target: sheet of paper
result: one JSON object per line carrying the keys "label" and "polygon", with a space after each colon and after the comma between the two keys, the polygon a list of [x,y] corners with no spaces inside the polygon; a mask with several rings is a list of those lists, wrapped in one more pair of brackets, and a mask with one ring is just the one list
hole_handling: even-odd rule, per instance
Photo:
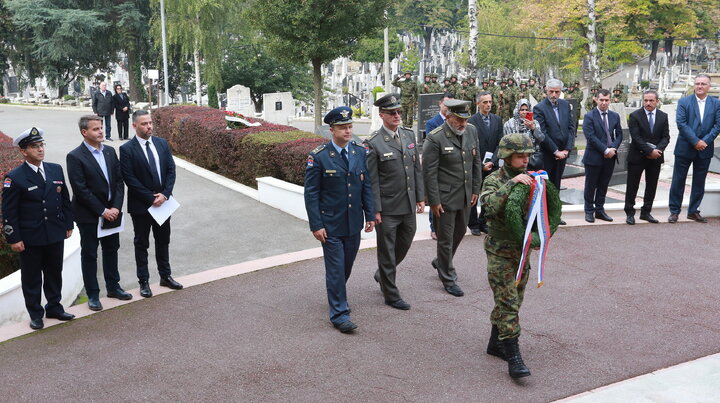
{"label": "sheet of paper", "polygon": [[493,154],[492,152],[486,152],[483,161],[483,163],[487,162],[491,160],[492,160]]}
{"label": "sheet of paper", "polygon": [[180,205],[174,198],[173,196],[169,196],[171,197],[161,205],[159,207],[151,206],[148,211],[158,225],[163,225],[166,220],[175,212]]}
{"label": "sheet of paper", "polygon": [[98,238],[106,237],[113,234],[122,232],[124,230],[125,216],[128,214],[122,214],[120,226],[114,228],[108,229],[102,229],[102,224],[103,218],[99,216],[97,234]]}

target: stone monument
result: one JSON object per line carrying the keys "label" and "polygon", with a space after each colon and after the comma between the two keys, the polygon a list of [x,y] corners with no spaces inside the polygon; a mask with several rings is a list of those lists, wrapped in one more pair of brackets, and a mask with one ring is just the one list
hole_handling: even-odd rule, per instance
{"label": "stone monument", "polygon": [[236,112],[247,116],[254,117],[255,115],[255,111],[250,94],[250,88],[240,85],[235,85],[227,90],[227,103],[226,110]]}
{"label": "stone monument", "polygon": [[263,119],[269,122],[277,124],[287,125],[290,118],[294,117],[295,113],[295,102],[291,92],[279,92],[275,93],[263,94]]}

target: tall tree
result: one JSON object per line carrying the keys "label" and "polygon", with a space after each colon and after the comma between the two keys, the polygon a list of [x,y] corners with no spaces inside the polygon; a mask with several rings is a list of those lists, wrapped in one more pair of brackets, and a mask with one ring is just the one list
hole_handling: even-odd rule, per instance
{"label": "tall tree", "polygon": [[339,2],[335,0],[255,0],[252,7],[249,7],[247,20],[254,24],[269,41],[270,47],[278,58],[292,62],[301,63],[311,62],[313,70],[313,81],[315,93],[315,124],[316,130],[321,126],[322,106],[322,88],[321,65],[339,57],[351,55],[360,39],[364,37],[373,36],[385,25],[384,11],[388,1],[380,0],[367,0],[360,2]]}
{"label": "tall tree", "polygon": [[129,78],[129,91],[130,99],[138,101],[147,99],[142,78],[141,66],[151,60],[152,46],[150,31],[151,10],[149,0],[118,0],[115,5],[111,16],[116,36],[119,40],[119,44],[127,56],[128,60],[127,67]]}
{"label": "tall tree", "polygon": [[477,10],[477,0],[468,0],[468,17],[469,27],[468,50],[468,55],[470,75],[474,78],[476,76],[477,62],[477,39],[478,33]]}
{"label": "tall tree", "polygon": [[598,62],[597,51],[596,25],[595,6],[595,0],[587,0],[587,7],[588,19],[587,28],[588,50],[588,57],[591,82],[593,86],[601,85],[600,70]]}

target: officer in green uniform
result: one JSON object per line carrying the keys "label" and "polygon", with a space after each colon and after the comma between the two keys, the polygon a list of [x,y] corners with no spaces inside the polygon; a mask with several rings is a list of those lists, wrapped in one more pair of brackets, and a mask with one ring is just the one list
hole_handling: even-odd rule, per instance
{"label": "officer in green uniform", "polygon": [[432,73],[431,76],[431,83],[429,86],[430,92],[428,93],[440,93],[444,92],[443,87],[437,80],[438,80],[438,74],[436,73]]}
{"label": "officer in green uniform", "polygon": [[414,115],[414,108],[418,95],[418,87],[416,82],[412,78],[412,71],[406,71],[403,78],[399,76],[392,82],[393,85],[400,88],[401,90],[402,119],[403,123],[406,127],[412,127]]}
{"label": "officer in green uniform", "polygon": [[377,255],[378,269],[373,277],[379,284],[385,300],[385,304],[397,309],[404,310],[410,309],[410,305],[402,299],[395,281],[398,266],[402,262],[410,248],[416,231],[416,213],[424,213],[425,203],[425,196],[419,152],[415,142],[415,136],[413,131],[400,126],[401,121],[398,113],[401,107],[398,94],[391,93],[380,98],[373,104],[378,107],[383,126],[372,134],[363,142],[367,149],[367,164],[372,182],[376,213]]}
{"label": "officer in green uniform", "polygon": [[466,123],[470,117],[469,102],[452,99],[443,102],[449,110],[445,122],[428,134],[423,145],[423,176],[428,203],[431,208],[437,235],[437,256],[431,263],[437,271],[446,291],[452,295],[460,297],[465,294],[456,283],[457,277],[453,261],[453,257],[465,234],[471,208],[477,201],[482,182],[482,163],[479,151],[478,136],[475,126]]}
{"label": "officer in green uniform", "polygon": [[484,242],[487,259],[488,281],[494,295],[495,305],[490,317],[492,326],[491,334],[487,349],[487,353],[508,361],[509,374],[513,378],[529,376],[530,372],[523,362],[519,348],[520,325],[518,317],[530,271],[529,258],[523,269],[522,277],[516,287],[515,280],[522,252],[522,244],[513,238],[506,223],[505,208],[510,192],[515,184],[520,183],[531,185],[533,180],[527,173],[528,158],[534,150],[533,143],[528,134],[513,133],[505,135],[500,141],[497,155],[505,161],[503,167],[489,175],[484,182],[481,194],[481,202],[485,208],[489,227],[489,232]]}

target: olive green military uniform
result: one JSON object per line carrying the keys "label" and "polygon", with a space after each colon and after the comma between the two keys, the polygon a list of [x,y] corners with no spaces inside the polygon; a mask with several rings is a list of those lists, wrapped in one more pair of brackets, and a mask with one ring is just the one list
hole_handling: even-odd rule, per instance
{"label": "olive green military uniform", "polygon": [[430,93],[431,75],[429,73],[425,75],[425,81],[419,86],[418,93],[421,94],[426,94]]}
{"label": "olive green military uniform", "polygon": [[444,92],[444,90],[442,84],[437,82],[438,75],[434,73],[431,76],[431,82],[429,86],[429,93],[440,93]]}
{"label": "olive green military uniform", "polygon": [[497,107],[497,114],[502,117],[503,123],[512,117],[512,113],[514,106],[511,102],[511,90],[507,87],[503,88],[499,86],[493,98],[493,102]]}
{"label": "olive green military uniform", "polygon": [[545,96],[545,95],[541,87],[536,84],[534,85],[528,85],[529,91],[530,93],[535,99],[538,104]]}
{"label": "olive green military uniform", "polygon": [[[450,83],[447,87],[448,92],[450,92],[455,98],[459,99],[459,96],[461,88],[461,83],[457,81],[457,74],[452,74]],[[452,81],[452,78],[455,78],[455,82]]]}
{"label": "olive green military uniform", "polygon": [[411,78],[404,78],[398,77],[391,83],[395,86],[401,89],[402,120],[404,125],[412,128],[414,116],[414,108],[418,95],[418,87],[416,81]]}
{"label": "olive green military uniform", "polygon": [[397,129],[397,137],[383,126],[364,141],[368,151],[367,164],[372,182],[376,211],[381,213],[382,222],[376,225],[378,269],[375,274],[375,278],[380,284],[386,303],[392,303],[401,299],[400,293],[395,282],[397,266],[402,262],[411,246],[416,230],[416,203],[426,200],[419,153],[415,143],[413,131],[403,127]]}

